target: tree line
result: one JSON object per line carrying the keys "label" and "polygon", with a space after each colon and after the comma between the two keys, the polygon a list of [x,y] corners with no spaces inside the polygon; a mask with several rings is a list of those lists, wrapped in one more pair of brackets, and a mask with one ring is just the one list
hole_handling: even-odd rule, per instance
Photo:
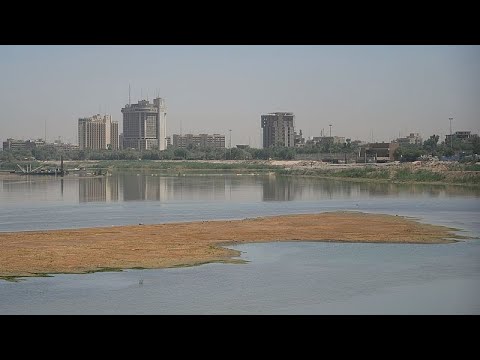
{"label": "tree line", "polygon": [[[358,153],[359,147],[359,142],[353,142],[348,138],[344,144],[334,144],[329,142],[322,144],[308,144],[303,147],[291,148],[280,147],[262,148],[224,148],[220,149],[207,147],[208,148],[197,147],[191,144],[185,148],[170,148],[166,150],[149,150],[139,151],[131,149],[117,150],[64,150],[51,146],[37,147],[30,150],[10,150],[0,151],[0,161],[5,162],[32,160],[42,161],[57,160],[62,156],[64,160],[198,160],[266,160],[270,159],[281,160],[294,160],[297,155],[304,154],[336,153],[353,154]],[[439,143],[439,135],[432,135],[420,145],[403,145],[395,151],[395,160],[406,161],[414,161],[425,155],[438,156],[450,156],[460,153],[465,155],[480,154],[480,142],[478,136],[464,141],[455,138],[451,144]]]}

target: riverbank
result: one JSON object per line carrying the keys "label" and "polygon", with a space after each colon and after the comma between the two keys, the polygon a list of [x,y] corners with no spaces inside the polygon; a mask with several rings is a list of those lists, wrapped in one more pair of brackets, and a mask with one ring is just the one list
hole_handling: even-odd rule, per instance
{"label": "riverbank", "polygon": [[[200,160],[190,161],[168,160],[90,160],[86,161],[64,161],[66,169],[81,168],[106,173],[132,171],[140,172],[157,173],[161,175],[208,174],[271,174],[354,180],[396,183],[402,183],[444,185],[480,186],[480,164],[464,164],[456,162],[432,161],[418,161],[411,163],[401,163],[395,162],[374,164],[366,163],[333,164],[320,161],[293,160],[287,161],[265,160]],[[58,166],[60,162],[48,162],[47,165]]]}
{"label": "riverbank", "polygon": [[213,262],[234,262],[240,252],[223,247],[224,245],[257,242],[296,241],[329,241],[352,242],[397,243],[448,243],[464,237],[455,234],[453,229],[445,227],[420,223],[412,219],[399,216],[370,214],[355,212],[333,212],[316,214],[276,216],[242,220],[193,222],[152,225],[142,225],[64,230],[0,233],[0,278],[7,279],[58,273],[82,273],[137,268],[164,268],[180,266],[190,266]]}

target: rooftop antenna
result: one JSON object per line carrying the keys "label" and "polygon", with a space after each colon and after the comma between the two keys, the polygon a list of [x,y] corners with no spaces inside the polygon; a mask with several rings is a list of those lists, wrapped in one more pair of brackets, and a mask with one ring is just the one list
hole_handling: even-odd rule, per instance
{"label": "rooftop antenna", "polygon": [[141,100],[143,100],[143,90],[141,87]]}
{"label": "rooftop antenna", "polygon": [[47,137],[46,139],[47,135],[47,122],[45,118],[44,133],[44,140],[46,144],[47,141]]}

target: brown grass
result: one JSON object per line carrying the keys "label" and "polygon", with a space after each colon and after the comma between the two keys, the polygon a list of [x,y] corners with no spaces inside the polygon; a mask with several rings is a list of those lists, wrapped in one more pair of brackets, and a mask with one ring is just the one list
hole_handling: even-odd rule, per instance
{"label": "brown grass", "polygon": [[211,221],[150,225],[124,226],[102,228],[4,233],[0,233],[0,277],[36,276],[51,273],[80,273],[98,271],[103,269],[148,268],[160,268],[192,265],[211,262],[230,262],[239,252],[221,247],[225,244],[280,241],[331,241],[354,242],[421,243],[440,243],[449,242],[462,237],[455,234],[451,228],[424,224],[399,216],[369,214],[353,212],[334,212],[317,214],[279,216],[229,221]]}

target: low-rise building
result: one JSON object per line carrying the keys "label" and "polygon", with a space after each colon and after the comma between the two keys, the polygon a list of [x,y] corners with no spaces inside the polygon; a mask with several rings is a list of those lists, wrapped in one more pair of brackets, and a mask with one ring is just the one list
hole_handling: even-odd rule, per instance
{"label": "low-rise building", "polygon": [[37,146],[36,142],[33,140],[19,140],[11,138],[7,138],[7,140],[3,142],[3,150],[31,150]]}
{"label": "low-rise building", "polygon": [[370,143],[365,146],[362,146],[359,148],[358,159],[359,162],[383,162],[394,161],[394,155],[395,151],[399,148],[399,144],[395,142],[387,143],[383,142],[381,143]]}
{"label": "low-rise building", "polygon": [[315,144],[323,145],[328,143],[331,144],[338,144],[343,145],[345,142],[345,137],[333,136],[321,136],[319,137],[313,137],[312,139],[312,143]]}
{"label": "low-rise building", "polygon": [[422,145],[423,141],[422,138],[419,133],[410,133],[409,136],[400,138],[397,138],[396,141],[400,146],[407,145]]}
{"label": "low-rise building", "polygon": [[225,148],[225,135],[217,134],[211,134],[213,135],[205,134],[200,134],[196,135],[192,134],[187,134],[183,135],[173,134],[172,137],[172,148],[185,148],[190,145],[201,148],[205,148],[209,147],[214,148]]}
{"label": "low-rise building", "polygon": [[301,147],[305,146],[305,139],[303,136],[302,131],[300,128],[298,135],[297,132],[294,132],[294,141],[295,147]]}
{"label": "low-rise building", "polygon": [[450,135],[451,134],[446,135],[445,139],[445,143],[448,144],[452,141],[451,138],[452,136],[454,141],[456,139],[463,141],[468,140],[469,140],[473,138],[478,137],[478,134],[472,134],[471,131],[456,131],[454,134]]}

